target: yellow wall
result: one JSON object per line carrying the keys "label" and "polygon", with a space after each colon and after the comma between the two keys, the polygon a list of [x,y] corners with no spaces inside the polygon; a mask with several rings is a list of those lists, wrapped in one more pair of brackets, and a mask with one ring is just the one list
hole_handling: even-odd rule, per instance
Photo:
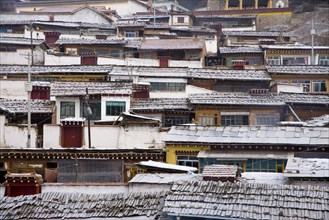
{"label": "yellow wall", "polygon": [[[176,151],[183,151],[187,152],[191,151],[197,153],[202,150],[210,150],[210,146],[206,146],[188,145],[166,145],[166,162],[170,164],[176,164],[176,155],[177,157]],[[192,154],[190,155],[194,155],[196,154]],[[186,155],[188,155],[187,153]]]}

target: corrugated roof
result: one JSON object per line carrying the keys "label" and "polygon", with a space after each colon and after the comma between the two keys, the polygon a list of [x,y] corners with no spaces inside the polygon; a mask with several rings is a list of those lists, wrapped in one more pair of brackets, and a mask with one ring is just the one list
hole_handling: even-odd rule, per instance
{"label": "corrugated roof", "polygon": [[321,127],[283,127],[261,126],[227,126],[219,127],[215,126],[211,127],[197,126],[173,126],[167,135],[163,140],[167,143],[179,142],[190,143],[198,143],[227,144],[231,143],[240,144],[269,144],[267,145],[275,144],[299,145],[316,146],[328,146],[329,140],[329,128]]}
{"label": "corrugated roof", "polygon": [[193,38],[179,38],[175,39],[145,39],[145,40],[141,42],[141,44],[139,48],[141,50],[172,50],[191,49],[198,49],[198,50],[202,49],[204,45],[204,41],[203,39]]}
{"label": "corrugated roof", "polygon": [[221,93],[215,92],[210,94],[209,93],[205,94],[193,94],[189,95],[190,102],[191,104],[218,105],[279,105],[285,105],[288,103],[313,104],[329,104],[329,95],[324,94],[322,95],[298,94],[288,93],[266,93],[262,94],[232,93]]}
{"label": "corrugated roof", "polygon": [[329,195],[329,187],[307,186],[277,185],[249,183],[237,183],[205,181],[197,182],[198,181],[190,182],[177,182],[172,187],[173,194],[167,195],[164,206],[163,211],[172,216],[188,216],[221,219],[296,219],[300,220],[321,219],[327,219],[329,215],[328,201]]}
{"label": "corrugated roof", "polygon": [[302,66],[293,66],[287,65],[289,66],[283,66],[275,65],[273,66],[266,66],[266,68],[269,74],[292,74],[307,75],[311,74],[312,75],[329,75],[329,66],[312,66],[308,65]]}
{"label": "corrugated roof", "polygon": [[[28,105],[27,100],[9,99],[0,99],[0,110],[11,113],[27,113],[28,111]],[[45,100],[31,100],[31,113],[51,113],[53,112],[53,108],[55,103],[53,101]]]}
{"label": "corrugated roof", "polygon": [[57,40],[55,44],[59,44],[57,45],[63,44],[67,44],[74,45],[78,44],[78,45],[82,44],[93,45],[122,45],[126,43],[126,41],[122,39],[86,39],[68,38],[59,38],[61,39]]}
{"label": "corrugated roof", "polygon": [[128,194],[93,194],[71,193],[51,192],[33,195],[14,197],[4,197],[0,199],[0,219],[77,219],[102,218],[106,219],[143,216],[146,219],[155,219],[156,216],[160,215],[159,211],[162,207],[161,201],[165,198],[166,192],[145,193],[139,192]]}
{"label": "corrugated roof", "polygon": [[51,96],[76,96],[85,95],[86,93],[86,88],[88,88],[88,92],[90,95],[97,94],[109,94],[113,95],[130,94],[132,93],[132,83],[116,82],[56,82],[51,84]]}
{"label": "corrugated roof", "polygon": [[176,109],[189,109],[188,99],[184,98],[151,98],[149,99],[132,99],[131,101],[131,105],[130,109],[133,110],[157,110]]}

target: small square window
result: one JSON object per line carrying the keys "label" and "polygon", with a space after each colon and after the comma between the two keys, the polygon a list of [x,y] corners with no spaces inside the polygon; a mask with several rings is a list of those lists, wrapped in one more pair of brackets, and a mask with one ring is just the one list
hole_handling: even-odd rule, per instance
{"label": "small square window", "polygon": [[119,116],[123,111],[124,113],[126,108],[126,104],[125,102],[115,101],[107,101],[106,104],[106,115],[109,116]]}

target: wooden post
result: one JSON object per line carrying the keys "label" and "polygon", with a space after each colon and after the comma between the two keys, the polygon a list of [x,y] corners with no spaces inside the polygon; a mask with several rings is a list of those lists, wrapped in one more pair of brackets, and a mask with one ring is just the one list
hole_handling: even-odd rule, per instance
{"label": "wooden post", "polygon": [[229,8],[229,0],[225,0],[225,10],[228,10]]}
{"label": "wooden post", "polygon": [[239,0],[239,9],[243,9],[243,0]]}
{"label": "wooden post", "polygon": [[258,9],[258,0],[255,0],[255,3],[254,8],[257,9]]}

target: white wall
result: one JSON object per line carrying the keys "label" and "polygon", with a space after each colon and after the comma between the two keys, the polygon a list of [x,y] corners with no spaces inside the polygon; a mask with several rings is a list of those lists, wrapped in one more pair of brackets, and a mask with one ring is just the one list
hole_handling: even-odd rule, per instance
{"label": "white wall", "polygon": [[56,125],[46,124],[43,127],[43,148],[49,149],[52,148],[61,148],[60,143],[60,137],[61,139],[60,132],[60,125]]}
{"label": "white wall", "polygon": [[79,185],[79,184],[74,185],[70,184],[71,185],[66,185],[62,183],[46,183],[42,185],[42,189],[41,192],[43,193],[52,192],[71,193],[75,193],[96,194],[105,194],[124,193],[128,193],[128,189],[127,185],[123,184],[118,186],[119,185],[89,185],[84,183],[83,185]]}
{"label": "white wall", "polygon": [[1,79],[0,80],[0,98],[13,99],[27,99],[27,93],[25,90],[25,85],[26,81],[17,80]]}
{"label": "white wall", "polygon": [[217,55],[218,46],[217,45],[217,37],[213,38],[215,39],[207,39],[205,40],[206,50],[207,55]]}
{"label": "white wall", "polygon": [[155,184],[137,183],[130,183],[129,186],[129,192],[157,192],[166,191],[170,191],[172,184]]}
{"label": "white wall", "polygon": [[[170,18],[169,24],[171,25],[180,26],[188,26],[190,21],[190,17],[187,15],[174,15],[170,17]],[[184,23],[179,23],[178,21],[178,17],[184,17]]]}
{"label": "white wall", "polygon": [[[91,125],[91,144],[93,148],[104,149],[112,149],[116,148],[121,149],[163,149],[164,145],[163,141],[162,141],[167,132],[160,132],[157,127],[141,126],[132,126],[124,127],[105,125]],[[61,148],[60,143],[60,125],[44,125],[44,133],[43,148],[47,149],[54,148]],[[84,128],[84,136],[83,147],[86,148],[88,147],[88,132],[87,121]]]}
{"label": "white wall", "polygon": [[0,147],[3,146],[5,146],[5,128],[4,128],[6,121],[6,119],[4,115],[0,115]]}
{"label": "white wall", "polygon": [[[28,65],[28,61],[27,57],[28,53],[32,53],[30,49],[19,49],[15,52],[0,52],[0,65]],[[43,64],[44,62],[44,51],[38,49],[34,51],[34,63],[37,64]]]}
{"label": "white wall", "polygon": [[83,22],[90,23],[92,19],[92,23],[110,24],[110,21],[108,20],[104,17],[92,10],[88,8],[86,8],[77,12],[72,15],[61,15],[59,14],[54,16],[54,20],[56,21],[60,21],[79,22]]}
{"label": "white wall", "polygon": [[75,116],[73,117],[77,118],[81,117],[80,114],[80,99],[76,97],[56,97],[56,109],[57,107],[56,116],[56,123],[59,124],[60,122],[60,111],[61,105],[60,107],[60,102],[75,102]]}
{"label": "white wall", "polygon": [[[27,144],[27,126],[23,125],[17,126],[8,126],[4,125],[6,126],[2,126],[3,131],[1,131],[5,134],[3,135],[3,139],[0,143],[0,147],[21,148],[26,148]],[[31,148],[36,148],[37,146],[37,128],[34,124],[31,127]]]}
{"label": "white wall", "polygon": [[107,116],[106,113],[106,102],[108,101],[112,101],[125,102],[125,112],[128,113],[130,109],[130,97],[128,96],[116,97],[118,96],[111,96],[107,97],[103,96],[101,98],[101,120],[117,120],[118,116]]}
{"label": "white wall", "polygon": [[203,59],[199,60],[201,61],[190,61],[174,60],[169,60],[169,67],[181,67],[198,68],[202,68],[203,66]]}
{"label": "white wall", "polygon": [[45,53],[45,59],[44,64],[45,66],[52,65],[79,65],[81,64],[81,60],[80,56],[68,56],[60,55],[58,56],[50,54]]}

